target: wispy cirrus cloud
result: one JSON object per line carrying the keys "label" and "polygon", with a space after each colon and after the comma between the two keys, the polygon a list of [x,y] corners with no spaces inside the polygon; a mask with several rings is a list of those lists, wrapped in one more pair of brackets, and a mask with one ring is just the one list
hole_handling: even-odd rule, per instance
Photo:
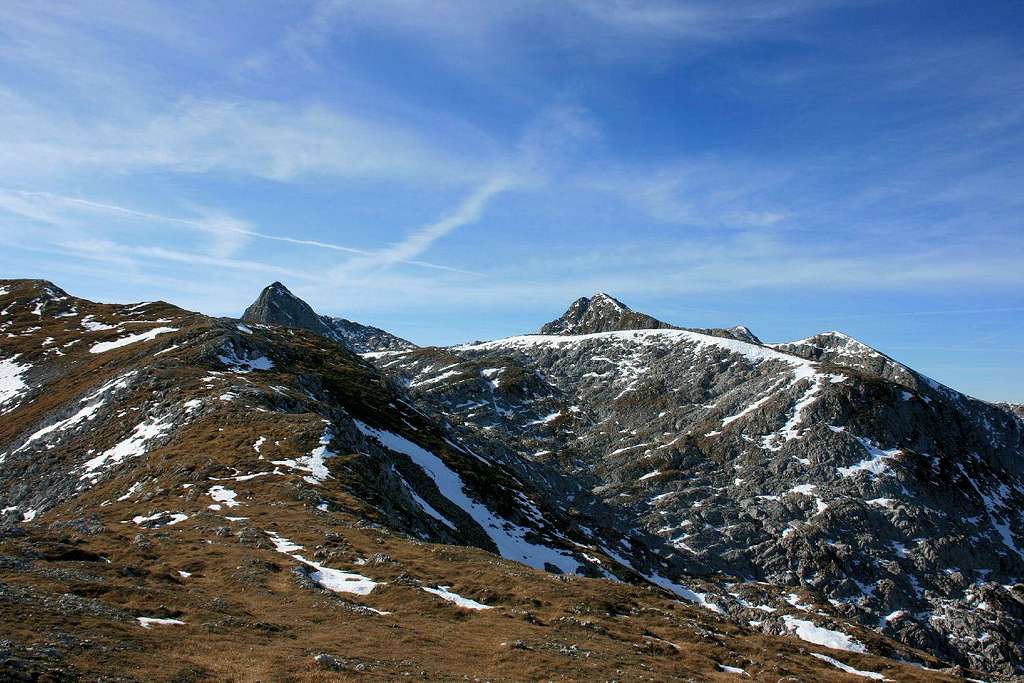
{"label": "wispy cirrus cloud", "polygon": [[[529,36],[536,42],[548,41],[585,51],[603,51],[611,40],[624,47],[627,42],[646,41],[661,38],[698,43],[741,38],[757,31],[778,30],[778,22],[810,16],[843,6],[866,4],[871,0],[736,0],[726,3],[713,0],[570,0],[560,3],[549,3],[538,0],[513,0],[501,3],[481,3],[468,0],[376,0],[372,2],[345,2],[341,0],[321,0],[313,3],[300,32],[309,46],[322,46],[329,35],[346,25],[382,25],[394,30],[460,39],[463,47],[484,49],[502,45],[502,41],[486,40],[513,29],[525,22],[542,19],[545,30]],[[630,59],[625,53],[615,52],[617,58]]]}
{"label": "wispy cirrus cloud", "polygon": [[569,4],[595,21],[621,32],[698,41],[712,41],[732,39],[777,26],[779,22],[817,13],[845,5],[857,4],[856,0],[736,0],[726,3],[709,0],[686,0],[679,2],[668,0],[570,0]]}
{"label": "wispy cirrus cloud", "polygon": [[81,121],[65,117],[0,92],[0,121],[3,143],[0,153],[0,175],[10,178],[32,176],[77,168],[119,173],[148,169],[190,174],[216,173],[241,175],[277,181],[312,180],[320,176],[338,179],[377,179],[435,184],[468,183],[485,177],[501,159],[496,145],[481,134],[454,144],[440,145],[410,125],[377,117],[364,117],[316,104],[286,104],[248,99],[202,100],[186,97],[151,112],[148,108],[122,114],[117,125],[105,120]]}
{"label": "wispy cirrus cloud", "polygon": [[660,223],[708,228],[726,228],[739,229],[774,226],[786,220],[789,210],[780,192],[793,177],[793,172],[783,167],[776,167],[739,158],[723,159],[708,157],[692,157],[645,168],[615,166],[586,169],[577,174],[573,180],[578,187],[616,197],[640,210],[651,219]]}

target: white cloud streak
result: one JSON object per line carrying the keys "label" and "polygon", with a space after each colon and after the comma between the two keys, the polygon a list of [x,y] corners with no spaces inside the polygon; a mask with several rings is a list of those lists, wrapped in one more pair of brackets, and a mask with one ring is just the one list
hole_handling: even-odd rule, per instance
{"label": "white cloud streak", "polygon": [[409,263],[432,246],[435,242],[457,229],[478,222],[489,202],[500,194],[516,187],[520,183],[513,176],[501,175],[490,180],[473,191],[458,204],[453,211],[438,220],[412,232],[402,241],[348,262],[334,269],[331,274],[332,278],[339,279],[349,276],[353,272],[384,268],[400,263]]}
{"label": "white cloud streak", "polygon": [[[205,219],[191,219],[162,215],[102,202],[38,191],[26,191],[0,187],[0,209],[34,220],[57,225],[66,224],[69,218],[66,209],[74,208],[126,217],[146,222],[176,225],[214,235],[217,244],[227,244],[229,254],[237,251],[239,244],[223,237],[233,235],[374,258],[379,252],[321,241],[271,234],[249,228],[245,222],[226,216],[217,214]],[[475,274],[469,271],[398,255],[388,260],[392,263],[399,263],[461,274]],[[225,250],[217,249],[215,255],[226,256]]]}

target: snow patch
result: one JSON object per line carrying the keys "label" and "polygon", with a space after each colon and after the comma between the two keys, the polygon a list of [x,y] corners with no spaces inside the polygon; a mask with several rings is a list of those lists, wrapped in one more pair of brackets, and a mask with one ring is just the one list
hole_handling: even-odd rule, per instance
{"label": "snow patch", "polygon": [[94,316],[90,314],[84,317],[80,322],[81,327],[86,330],[92,332],[102,331],[114,329],[118,326],[114,325],[110,325],[94,321]]}
{"label": "snow patch", "polygon": [[102,353],[136,343],[146,341],[150,341],[161,334],[177,331],[177,328],[165,327],[157,327],[142,333],[133,334],[110,342],[102,342],[95,344],[90,348],[90,352],[94,354]]}
{"label": "snow patch", "polygon": [[224,487],[220,485],[215,485],[209,489],[208,494],[213,500],[217,501],[217,503],[209,506],[210,509],[217,510],[221,510],[222,504],[230,508],[238,506],[239,504],[236,499],[237,495],[233,490]]}
{"label": "snow patch", "polygon": [[131,521],[137,525],[141,526],[147,522],[156,521],[166,519],[166,521],[154,526],[172,526],[188,519],[188,515],[181,513],[173,513],[169,511],[163,511],[147,516],[139,516],[133,517]]}
{"label": "snow patch", "polygon": [[165,435],[173,426],[170,416],[165,416],[161,418],[152,418],[137,425],[128,437],[113,447],[85,462],[83,466],[84,472],[80,478],[94,480],[101,475],[102,471],[127,459],[137,457],[146,454],[147,450],[146,446],[148,442]]}
{"label": "snow patch", "polygon": [[366,595],[373,591],[379,583],[361,575],[327,567],[296,554],[295,551],[303,549],[303,546],[295,544],[288,540],[272,532],[266,532],[278,552],[285,554],[314,570],[310,574],[310,578],[320,586],[333,592],[348,593],[359,595]]}
{"label": "snow patch", "polygon": [[451,602],[461,607],[472,610],[485,610],[494,609],[494,607],[466,598],[450,591],[448,586],[439,586],[436,588],[431,588],[423,587],[422,590],[437,596],[449,602]]}
{"label": "snow patch", "polygon": [[51,434],[59,434],[84,422],[93,420],[99,410],[105,403],[105,395],[109,392],[118,390],[127,387],[129,381],[137,372],[131,371],[123,376],[107,382],[95,391],[83,398],[80,402],[87,405],[71,416],[41,429],[34,433],[14,452],[16,453],[25,449],[35,442]]}
{"label": "snow patch", "polygon": [[883,681],[888,680],[881,674],[874,672],[870,672],[858,670],[823,654],[815,653],[811,653],[812,656],[824,661],[841,670],[852,675]]}
{"label": "snow patch", "polygon": [[798,619],[789,615],[784,615],[783,620],[786,628],[802,640],[834,649],[860,653],[864,653],[868,650],[863,644],[847,635],[840,632],[820,627],[810,621]]}
{"label": "snow patch", "polygon": [[233,348],[225,350],[225,353],[217,356],[219,362],[229,369],[232,372],[240,374],[255,371],[267,371],[271,370],[275,367],[273,361],[264,356],[251,357],[247,354],[239,355]]}
{"label": "snow patch", "polygon": [[143,617],[137,617],[137,620],[143,628],[149,629],[154,625],[183,625],[186,623],[178,619]]}
{"label": "snow patch", "polygon": [[889,461],[902,453],[901,449],[897,448],[888,450],[884,450],[868,439],[860,437],[855,437],[862,446],[868,453],[870,457],[848,467],[840,467],[835,470],[844,478],[853,476],[860,472],[867,472],[877,476],[885,472],[889,465]]}
{"label": "snow patch", "polygon": [[4,407],[24,394],[28,387],[23,378],[24,374],[32,367],[26,364],[22,365],[15,362],[20,353],[9,358],[0,360],[0,407]]}
{"label": "snow patch", "polygon": [[329,445],[334,437],[333,431],[328,426],[319,441],[319,445],[311,451],[309,455],[293,459],[270,461],[276,465],[286,466],[291,469],[310,473],[303,479],[312,484],[320,484],[331,476],[325,462],[329,458],[338,455],[329,449]]}
{"label": "snow patch", "polygon": [[717,666],[722,672],[729,673],[737,675],[749,676],[744,669],[721,664],[717,664]]}

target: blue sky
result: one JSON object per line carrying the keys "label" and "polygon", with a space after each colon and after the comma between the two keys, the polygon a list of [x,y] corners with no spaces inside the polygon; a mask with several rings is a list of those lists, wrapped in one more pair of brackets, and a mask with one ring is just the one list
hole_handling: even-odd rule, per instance
{"label": "blue sky", "polygon": [[766,341],[784,341],[831,329],[843,330],[946,383],[985,399],[1024,401],[1024,19],[1019,2],[816,0],[592,0],[479,2],[444,0],[326,0],[311,2],[0,2],[0,273],[9,277],[45,277],[80,296],[108,302],[158,298],[210,314],[235,315],[270,281],[281,280],[321,311],[376,324],[420,343],[450,343],[533,331],[579,296],[607,290],[638,309],[687,327],[747,324]]}

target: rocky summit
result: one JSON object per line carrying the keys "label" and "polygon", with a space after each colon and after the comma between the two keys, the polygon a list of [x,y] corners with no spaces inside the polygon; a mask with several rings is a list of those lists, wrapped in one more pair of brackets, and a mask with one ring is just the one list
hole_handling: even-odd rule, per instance
{"label": "rocky summit", "polygon": [[4,680],[561,680],[1011,680],[1021,673],[1024,632],[1024,421],[1012,409],[967,397],[838,332],[788,344],[764,345],[746,328],[695,330],[668,325],[603,295],[580,300],[542,333],[447,348],[421,348],[376,328],[319,314],[277,282],[266,288],[240,319],[212,318],[164,303],[101,304],[74,297],[46,280],[1,280],[0,290],[0,676]]}
{"label": "rocky summit", "polygon": [[564,314],[557,319],[546,324],[540,330],[540,334],[584,334],[622,330],[668,328],[674,327],[645,314],[638,313],[608,294],[598,293],[591,297],[582,297],[574,302]]}
{"label": "rocky summit", "polygon": [[351,350],[359,352],[416,348],[414,344],[373,326],[363,325],[346,319],[319,315],[304,301],[293,294],[280,282],[274,282],[263,290],[257,300],[243,312],[242,321],[267,324],[307,330],[342,343]]}

